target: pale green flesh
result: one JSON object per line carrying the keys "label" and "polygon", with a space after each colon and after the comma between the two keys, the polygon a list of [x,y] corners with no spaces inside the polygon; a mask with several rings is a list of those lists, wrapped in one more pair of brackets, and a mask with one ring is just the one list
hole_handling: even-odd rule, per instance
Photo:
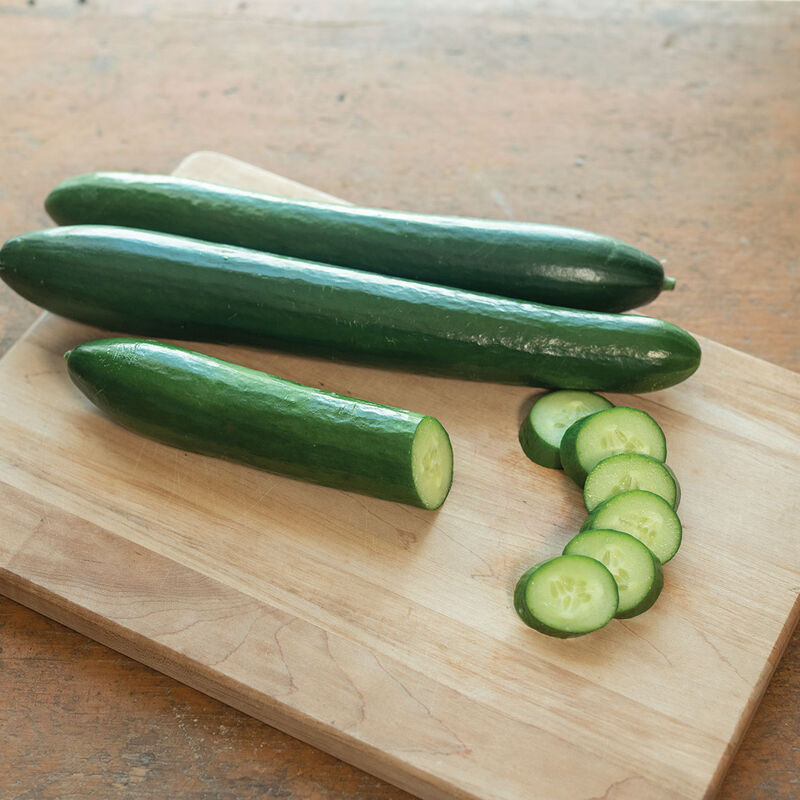
{"label": "pale green flesh", "polygon": [[672,558],[680,546],[682,531],[680,521],[671,506],[661,497],[646,491],[635,490],[615,496],[596,509],[587,520],[589,529],[611,529],[629,533],[644,543],[663,564]]}
{"label": "pale green flesh", "polygon": [[666,447],[664,435],[657,423],[647,413],[628,408],[618,407],[589,418],[579,434],[576,446],[578,459],[585,472],[590,472],[601,460],[620,453],[639,453],[653,457],[662,462],[666,460]]}
{"label": "pale green flesh", "polygon": [[676,506],[677,488],[675,480],[670,472],[660,461],[641,454],[622,453],[603,459],[588,474],[584,487],[584,499],[587,510],[591,511],[601,503],[614,496],[624,492],[639,489],[649,491],[662,497],[672,506]]}
{"label": "pale green flesh", "polygon": [[611,402],[598,395],[590,392],[569,390],[553,391],[539,398],[531,409],[530,420],[534,429],[542,439],[556,449],[560,446],[561,440],[566,429],[577,420],[595,412],[612,406]]}
{"label": "pale green flesh", "polygon": [[440,423],[431,417],[425,417],[420,423],[416,430],[412,445],[412,474],[416,490],[421,501],[427,509],[434,509],[439,507],[447,496],[452,482],[453,466],[452,448],[447,433]]}
{"label": "pale green flesh", "polygon": [[591,631],[603,626],[616,612],[618,600],[616,588],[608,570],[595,560],[563,556],[551,560],[536,571],[528,583],[525,594],[526,605],[536,619],[553,629],[574,633]]}
{"label": "pale green flesh", "polygon": [[652,589],[655,578],[655,567],[650,551],[638,539],[627,534],[612,530],[591,530],[573,537],[564,550],[565,554],[578,554],[593,558],[604,564],[614,577],[619,591],[619,604],[618,613],[623,613],[637,606]]}

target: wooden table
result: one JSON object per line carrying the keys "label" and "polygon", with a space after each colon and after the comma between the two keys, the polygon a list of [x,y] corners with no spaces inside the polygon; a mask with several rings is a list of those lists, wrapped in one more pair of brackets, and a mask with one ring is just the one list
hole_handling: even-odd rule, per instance
{"label": "wooden table", "polygon": [[[0,237],[50,224],[41,206],[47,190],[64,177],[98,168],[169,172],[186,153],[203,148],[217,149],[362,204],[567,224],[615,235],[663,257],[679,288],[647,309],[703,335],[800,372],[800,227],[797,214],[800,185],[800,10],[794,3],[647,4],[548,2],[527,8],[508,2],[314,3],[177,0],[159,5],[141,0],[0,2],[4,55],[0,68]],[[4,797],[334,798],[396,800],[410,796],[0,597],[0,795]],[[800,781],[800,637],[794,634],[720,793],[720,798],[794,798]],[[4,353],[36,316],[37,310],[0,286],[0,354]]]}

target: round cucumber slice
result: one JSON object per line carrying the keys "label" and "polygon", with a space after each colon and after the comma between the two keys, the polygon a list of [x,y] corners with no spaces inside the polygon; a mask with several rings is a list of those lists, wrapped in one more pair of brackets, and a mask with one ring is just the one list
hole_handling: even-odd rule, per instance
{"label": "round cucumber slice", "polygon": [[564,470],[579,486],[583,486],[588,473],[603,459],[619,453],[639,453],[648,455],[662,462],[666,460],[666,441],[663,431],[651,416],[642,410],[621,406],[599,411],[575,422],[565,432],[561,442],[560,455]]}
{"label": "round cucumber slice", "polygon": [[637,616],[650,608],[660,595],[664,582],[662,565],[646,545],[630,534],[613,530],[588,530],[576,535],[564,548],[564,555],[583,555],[596,559],[606,566],[616,581],[619,594],[619,604],[616,617],[625,619]]}
{"label": "round cucumber slice", "polygon": [[415,488],[423,507],[429,510],[439,508],[445,500],[452,484],[453,468],[453,454],[448,434],[444,428],[435,418],[427,416],[422,419],[417,427],[412,444],[412,476]]}
{"label": "round cucumber slice", "polygon": [[561,440],[565,432],[575,421],[597,411],[613,407],[612,403],[598,394],[586,391],[570,390],[558,390],[543,395],[537,399],[520,427],[519,440],[523,450],[529,459],[542,466],[553,468],[561,468],[560,449]]}
{"label": "round cucumber slice", "polygon": [[561,555],[543,562],[526,571],[520,578],[515,588],[514,601],[516,611],[526,625],[544,634],[560,638],[570,638],[586,634],[603,627],[614,617],[618,609],[619,596],[616,582],[610,571],[600,561],[581,555]]}
{"label": "round cucumber slice", "polygon": [[653,457],[634,453],[621,453],[601,460],[588,474],[584,486],[584,500],[586,508],[590,512],[600,504],[611,497],[626,491],[640,489],[652,492],[664,498],[676,510],[680,500],[680,490],[678,482],[672,470],[665,464]]}
{"label": "round cucumber slice", "polygon": [[682,526],[678,517],[671,505],[661,497],[651,492],[643,490],[632,490],[612,497],[599,505],[589,514],[580,531],[595,529],[610,529],[628,533],[643,542],[663,564],[672,559],[680,547],[682,536]]}

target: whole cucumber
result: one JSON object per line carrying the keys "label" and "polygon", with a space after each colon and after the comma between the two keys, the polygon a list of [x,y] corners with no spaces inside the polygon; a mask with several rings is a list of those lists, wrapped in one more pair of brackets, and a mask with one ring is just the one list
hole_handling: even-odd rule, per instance
{"label": "whole cucumber", "polygon": [[665,388],[688,378],[699,366],[701,348],[692,336],[675,325],[649,317],[569,310],[315,263],[305,262],[231,246],[215,245],[183,237],[103,226],[74,226],[29,233],[7,241],[0,252],[0,277],[21,295],[56,314],[110,330],[152,337],[247,344],[425,373],[492,382],[616,392],[642,392]]}
{"label": "whole cucumber", "polygon": [[70,178],[54,189],[46,199],[46,211],[60,224],[108,224],[170,233],[394,276],[564,307],[614,312],[635,308],[654,300],[663,288],[674,288],[674,279],[665,277],[661,263],[640,250],[610,237],[570,228],[538,224],[427,215],[287,199],[168,176],[101,172]]}
{"label": "whole cucumber", "polygon": [[306,481],[430,509],[439,508],[448,494],[452,478],[452,451],[447,433],[438,421],[432,417],[315,389],[181,348],[150,341],[117,338],[92,341],[77,346],[66,354],[69,375],[81,391],[112,419],[134,431],[182,449],[239,462]]}

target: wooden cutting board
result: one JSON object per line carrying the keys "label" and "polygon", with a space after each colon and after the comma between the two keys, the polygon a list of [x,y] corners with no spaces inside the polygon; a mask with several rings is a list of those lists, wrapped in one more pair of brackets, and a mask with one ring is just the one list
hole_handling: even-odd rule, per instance
{"label": "wooden cutting board", "polygon": [[[172,449],[125,432],[95,411],[68,381],[62,356],[65,349],[104,333],[45,314],[0,362],[0,592],[424,798],[650,798],[700,798],[714,792],[798,618],[800,547],[794,525],[800,516],[800,376],[704,339],[702,368],[680,387],[641,396],[608,396],[650,412],[666,430],[670,462],[683,484],[684,547],[666,569],[666,589],[651,612],[579,639],[562,641],[541,636],[519,623],[511,603],[515,580],[529,565],[558,553],[584,519],[580,493],[563,474],[527,462],[517,443],[517,423],[537,391],[402,374],[242,348],[195,345],[197,349],[314,386],[435,415],[451,433],[456,469],[452,493],[438,514],[301,483]],[[181,175],[302,197],[320,197],[315,191],[217,154],[193,154],[176,170]]]}

